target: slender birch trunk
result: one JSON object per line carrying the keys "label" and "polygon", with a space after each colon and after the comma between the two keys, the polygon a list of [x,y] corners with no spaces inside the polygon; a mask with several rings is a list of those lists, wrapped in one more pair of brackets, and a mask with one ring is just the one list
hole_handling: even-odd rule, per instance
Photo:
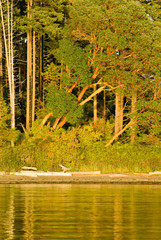
{"label": "slender birch trunk", "polygon": [[11,21],[10,27],[11,26],[10,30],[11,34],[11,46],[10,44],[11,48],[10,46],[11,50],[11,61],[10,59],[11,63],[11,81],[12,95],[12,99],[11,103],[13,104],[11,104],[12,108],[11,106],[12,110],[12,120],[11,122],[12,128],[15,128],[15,88],[14,73],[14,60],[13,45],[13,0],[11,2],[11,11],[10,15]]}
{"label": "slender birch trunk", "polygon": [[[5,22],[4,15],[2,1],[0,0],[0,6],[1,16],[3,35],[4,38],[5,52],[7,66],[8,78],[9,87],[10,99],[11,118],[11,128],[14,129],[15,127],[15,91],[14,72],[14,63],[13,44],[13,0],[10,2],[7,0],[7,7],[6,5],[7,12],[6,16],[7,18],[6,20]],[[7,21],[6,25],[5,23]]]}

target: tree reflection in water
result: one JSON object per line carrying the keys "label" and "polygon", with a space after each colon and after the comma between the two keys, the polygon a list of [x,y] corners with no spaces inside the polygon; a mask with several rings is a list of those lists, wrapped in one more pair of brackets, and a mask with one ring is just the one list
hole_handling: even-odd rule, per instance
{"label": "tree reflection in water", "polygon": [[41,239],[88,239],[99,239],[122,240],[127,239],[134,240],[160,239],[161,233],[161,206],[160,202],[161,196],[161,186],[113,185],[72,185],[67,185],[1,185],[0,190],[0,239],[10,240],[15,239],[24,239],[28,240]]}

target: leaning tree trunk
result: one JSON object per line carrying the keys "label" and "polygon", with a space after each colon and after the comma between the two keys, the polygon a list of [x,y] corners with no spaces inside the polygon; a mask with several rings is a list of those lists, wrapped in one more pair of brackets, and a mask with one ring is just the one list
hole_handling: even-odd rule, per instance
{"label": "leaning tree trunk", "polygon": [[115,103],[115,135],[117,135],[123,128],[123,94],[119,91],[120,92],[116,92]]}

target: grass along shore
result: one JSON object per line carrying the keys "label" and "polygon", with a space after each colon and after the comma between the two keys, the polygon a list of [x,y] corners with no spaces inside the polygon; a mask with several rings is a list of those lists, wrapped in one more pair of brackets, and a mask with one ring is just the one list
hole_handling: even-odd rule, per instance
{"label": "grass along shore", "polygon": [[1,148],[0,151],[0,171],[11,172],[20,171],[23,166],[30,166],[35,167],[39,170],[46,171],[61,171],[61,168],[59,166],[60,163],[71,169],[69,171],[100,171],[104,174],[111,173],[147,173],[157,171],[161,171],[161,145],[151,145],[139,144],[133,145],[116,143],[108,148],[108,149],[104,147],[104,142],[94,142],[93,145],[85,147],[81,146],[74,146],[72,145],[68,146],[62,145],[59,150],[59,146],[55,147],[49,146],[46,150],[45,145],[43,149],[38,143],[37,147],[33,146],[26,145],[26,147],[20,145],[13,148],[9,147]]}

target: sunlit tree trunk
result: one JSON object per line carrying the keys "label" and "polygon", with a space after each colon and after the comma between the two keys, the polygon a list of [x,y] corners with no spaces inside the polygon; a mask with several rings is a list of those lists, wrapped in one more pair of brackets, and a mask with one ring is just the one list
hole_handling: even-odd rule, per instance
{"label": "sunlit tree trunk", "polygon": [[35,82],[36,78],[36,44],[35,35],[35,31],[33,31],[33,82],[32,86],[33,84],[32,89],[33,89],[32,96],[32,123],[35,119],[35,92],[36,80]]}
{"label": "sunlit tree trunk", "polygon": [[[137,94],[135,91],[132,95],[131,106],[131,110],[132,116],[136,111],[136,106],[137,98]],[[134,128],[136,128],[135,124],[130,128],[132,129],[131,136],[131,143],[133,144],[135,140],[136,136],[136,129]],[[133,115],[132,118],[133,123],[135,123],[135,119]]]}
{"label": "sunlit tree trunk", "polygon": [[45,101],[44,100],[44,93],[43,78],[42,74],[43,72],[43,37],[40,33],[39,38],[39,93],[41,102]]}
{"label": "sunlit tree trunk", "polygon": [[[2,86],[3,81],[2,83],[3,77],[3,73],[2,58],[3,54],[2,49],[3,51],[2,44],[3,44],[2,41],[2,35],[1,24],[0,26],[0,98],[3,97],[3,84]],[[1,118],[1,113],[2,109],[1,104],[1,100],[0,103],[0,120]]]}
{"label": "sunlit tree trunk", "polygon": [[2,59],[3,55],[3,45],[2,32],[1,25],[0,28],[0,97],[3,97],[3,68],[2,61],[3,57]]}
{"label": "sunlit tree trunk", "polygon": [[[19,86],[18,85],[19,98],[22,99],[22,67],[20,62],[19,61],[18,70],[18,84]],[[20,42],[18,45],[18,53],[19,59],[21,59],[21,55]]]}
{"label": "sunlit tree trunk", "polygon": [[11,34],[10,38],[11,40],[10,48],[11,54],[10,52],[11,58],[10,56],[11,66],[11,85],[12,99],[11,103],[12,107],[11,106],[12,110],[12,114],[11,116],[12,120],[11,122],[12,128],[15,128],[15,88],[14,71],[14,55],[13,50],[14,52],[13,45],[13,0],[11,2],[10,10],[11,8],[10,16],[11,22],[10,26],[11,26],[10,30]]}
{"label": "sunlit tree trunk", "polygon": [[103,94],[103,117],[105,123],[106,120],[106,92],[104,89]]}
{"label": "sunlit tree trunk", "polygon": [[103,90],[103,130],[105,136],[106,119],[106,92],[107,91]]}
{"label": "sunlit tree trunk", "polygon": [[[97,121],[97,96],[96,94],[93,98],[93,114],[94,120],[93,118],[95,124]],[[96,85],[93,86],[93,91],[95,92],[97,89]]]}
{"label": "sunlit tree trunk", "polygon": [[115,135],[117,135],[123,128],[123,94],[120,92],[116,92],[115,99]]}
{"label": "sunlit tree trunk", "polygon": [[[29,130],[31,126],[32,122],[32,76],[32,62],[33,64],[32,57],[32,30],[30,29],[27,34],[27,99],[26,116],[26,129]],[[28,2],[28,12],[27,14],[28,18],[31,18],[30,9],[32,5],[32,0],[29,1],[31,2]]]}
{"label": "sunlit tree trunk", "polygon": [[[44,103],[44,91],[43,76],[42,74],[44,70],[43,67],[44,69],[44,50],[43,52],[44,44],[44,37],[40,32],[38,36],[39,53],[39,91],[40,101]],[[43,7],[43,0],[40,0],[39,3],[40,7]]]}

